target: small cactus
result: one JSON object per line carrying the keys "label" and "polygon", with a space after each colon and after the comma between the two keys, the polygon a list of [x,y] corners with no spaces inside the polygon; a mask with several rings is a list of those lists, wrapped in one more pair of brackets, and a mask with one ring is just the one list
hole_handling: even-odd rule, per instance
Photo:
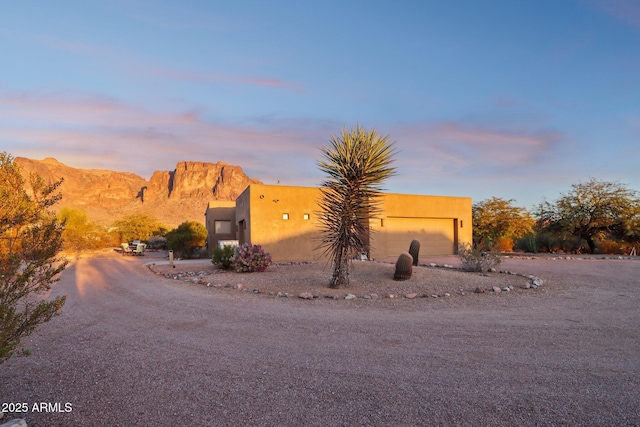
{"label": "small cactus", "polygon": [[395,270],[394,279],[399,281],[406,280],[410,279],[412,275],[412,269],[413,257],[408,253],[402,253],[397,260]]}
{"label": "small cactus", "polygon": [[416,240],[412,240],[412,241],[409,248],[409,255],[410,253],[413,259],[413,266],[418,266],[418,259],[420,248],[420,241]]}

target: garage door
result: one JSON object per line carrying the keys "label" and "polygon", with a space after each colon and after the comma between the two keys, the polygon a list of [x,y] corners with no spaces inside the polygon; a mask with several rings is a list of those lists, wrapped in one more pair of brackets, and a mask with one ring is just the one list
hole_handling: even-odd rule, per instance
{"label": "garage door", "polygon": [[410,243],[414,238],[421,242],[420,255],[445,255],[454,254],[455,238],[454,223],[454,219],[430,218],[410,218],[388,217],[386,223],[385,227],[387,246],[387,254],[393,255],[408,251]]}

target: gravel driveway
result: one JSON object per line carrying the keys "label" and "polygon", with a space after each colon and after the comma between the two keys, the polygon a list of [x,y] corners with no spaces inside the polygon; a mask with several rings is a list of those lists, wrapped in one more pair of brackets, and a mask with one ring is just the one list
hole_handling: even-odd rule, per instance
{"label": "gravel driveway", "polygon": [[544,278],[544,289],[510,295],[475,294],[460,298],[436,299],[421,304],[355,304],[342,300],[321,303],[285,298],[262,298],[247,292],[226,292],[154,275],[142,264],[153,259],[146,257],[103,256],[76,260],[63,274],[53,293],[70,295],[61,315],[42,327],[24,341],[33,354],[27,358],[14,358],[0,366],[0,404],[27,404],[27,412],[6,414],[2,421],[22,417],[32,426],[360,426],[454,425],[459,426],[601,426],[640,425],[640,260],[584,260],[508,259],[499,267]]}

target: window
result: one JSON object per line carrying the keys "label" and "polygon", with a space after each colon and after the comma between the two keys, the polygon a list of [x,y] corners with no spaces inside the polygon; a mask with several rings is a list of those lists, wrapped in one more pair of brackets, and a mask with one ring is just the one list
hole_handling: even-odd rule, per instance
{"label": "window", "polygon": [[218,220],[214,221],[214,234],[231,234],[231,221],[227,220]]}

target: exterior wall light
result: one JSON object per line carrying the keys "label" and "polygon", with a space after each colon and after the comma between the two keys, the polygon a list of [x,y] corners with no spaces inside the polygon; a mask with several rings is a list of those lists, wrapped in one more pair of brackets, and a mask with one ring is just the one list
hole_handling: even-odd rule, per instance
{"label": "exterior wall light", "polygon": [[306,212],[303,216],[304,221],[305,220],[309,220],[310,218],[310,214],[306,214]]}
{"label": "exterior wall light", "polygon": [[283,213],[282,215],[282,219],[284,220],[288,220],[289,218],[289,214],[287,213]]}

